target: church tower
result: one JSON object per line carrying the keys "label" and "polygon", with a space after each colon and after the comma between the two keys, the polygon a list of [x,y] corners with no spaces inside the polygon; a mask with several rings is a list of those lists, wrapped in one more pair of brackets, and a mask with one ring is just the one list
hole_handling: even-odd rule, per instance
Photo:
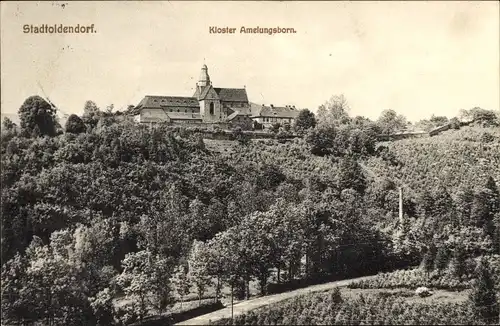
{"label": "church tower", "polygon": [[200,76],[197,86],[202,87],[208,86],[211,85],[210,80],[210,78],[208,74],[208,69],[206,65],[204,64],[202,67]]}
{"label": "church tower", "polygon": [[199,80],[196,85],[196,90],[193,96],[198,99],[200,107],[200,111],[201,117],[203,122],[213,123],[222,121],[223,116],[222,111],[222,107],[220,99],[216,91],[212,86],[208,72],[209,71],[205,63],[202,67],[200,76]]}

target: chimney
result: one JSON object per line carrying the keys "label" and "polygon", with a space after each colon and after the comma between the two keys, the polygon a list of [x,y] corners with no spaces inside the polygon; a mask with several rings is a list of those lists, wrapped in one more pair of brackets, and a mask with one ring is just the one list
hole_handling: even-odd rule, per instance
{"label": "chimney", "polygon": [[273,104],[270,104],[271,109],[275,108],[274,107]]}
{"label": "chimney", "polygon": [[402,226],[404,221],[403,214],[403,189],[401,186],[399,189],[399,217],[400,223]]}

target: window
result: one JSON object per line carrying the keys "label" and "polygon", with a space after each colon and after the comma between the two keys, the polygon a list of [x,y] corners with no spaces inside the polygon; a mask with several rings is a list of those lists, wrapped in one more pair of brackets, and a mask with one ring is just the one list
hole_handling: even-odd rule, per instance
{"label": "window", "polygon": [[210,104],[209,112],[212,116],[214,113],[214,103],[213,102],[211,103]]}

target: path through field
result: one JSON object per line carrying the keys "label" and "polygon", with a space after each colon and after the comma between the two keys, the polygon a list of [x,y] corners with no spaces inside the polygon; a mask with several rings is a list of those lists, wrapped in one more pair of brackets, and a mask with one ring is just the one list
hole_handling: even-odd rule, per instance
{"label": "path through field", "polygon": [[[375,276],[368,276],[357,278],[315,285],[283,293],[265,296],[244,301],[234,304],[234,316],[241,314],[247,311],[278,302],[290,298],[303,294],[314,292],[319,292],[331,289],[335,287],[339,287],[346,286],[352,282],[371,278]],[[228,307],[181,322],[175,325],[207,325],[223,318],[231,318],[231,306]]]}

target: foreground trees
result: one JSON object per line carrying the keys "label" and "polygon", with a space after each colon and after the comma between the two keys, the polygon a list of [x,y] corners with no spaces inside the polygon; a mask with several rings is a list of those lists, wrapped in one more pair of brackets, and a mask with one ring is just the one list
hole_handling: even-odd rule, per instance
{"label": "foreground trees", "polygon": [[172,272],[171,268],[172,264],[168,259],[156,255],[152,255],[149,251],[145,250],[134,253],[127,254],[122,263],[123,272],[117,277],[117,284],[123,289],[125,294],[133,303],[132,307],[133,311],[138,317],[140,321],[145,317],[150,309],[156,309],[160,314],[173,303],[173,301],[170,284],[170,280]]}
{"label": "foreground trees", "polygon": [[482,259],[479,264],[476,270],[476,279],[470,295],[470,301],[472,302],[475,316],[486,323],[497,323],[499,319],[499,314],[500,308],[499,306],[495,288],[495,283],[490,272],[488,262],[484,259]]}

